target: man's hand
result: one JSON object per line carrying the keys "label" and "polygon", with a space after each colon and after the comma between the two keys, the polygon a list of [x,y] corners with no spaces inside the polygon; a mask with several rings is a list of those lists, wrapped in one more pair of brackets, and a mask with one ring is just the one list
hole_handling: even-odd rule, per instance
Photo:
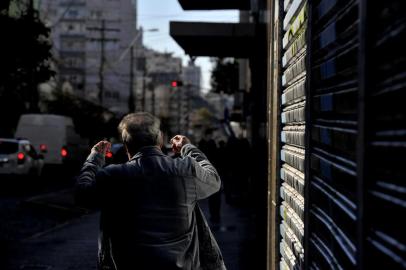
{"label": "man's hand", "polygon": [[91,150],[92,153],[96,153],[104,155],[102,156],[104,157],[109,150],[110,152],[111,147],[111,143],[107,141],[101,141],[96,144],[95,144]]}
{"label": "man's hand", "polygon": [[190,140],[185,136],[181,135],[175,135],[170,141],[170,142],[172,145],[172,149],[175,154],[179,154],[182,148],[185,144],[190,144]]}

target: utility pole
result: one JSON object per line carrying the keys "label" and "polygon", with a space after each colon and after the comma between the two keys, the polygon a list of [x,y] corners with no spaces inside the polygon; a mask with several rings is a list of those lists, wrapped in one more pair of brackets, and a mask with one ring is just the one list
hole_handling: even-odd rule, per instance
{"label": "utility pole", "polygon": [[151,96],[151,108],[152,106],[151,110],[153,115],[155,115],[155,86],[153,86],[152,89],[149,89],[152,91]]}
{"label": "utility pole", "polygon": [[136,58],[137,62],[137,70],[141,70],[143,72],[142,75],[143,82],[142,83],[142,88],[141,105],[141,110],[144,111],[145,111],[146,104],[146,76],[147,72],[146,61],[146,57],[144,56],[142,57],[140,57]]}
{"label": "utility pole", "polygon": [[178,113],[177,122],[178,130],[178,134],[181,134],[183,131],[181,127],[181,123],[182,111],[182,99],[183,95],[182,94],[182,90],[183,90],[181,86],[178,89],[177,93],[178,107],[177,109]]}
{"label": "utility pole", "polygon": [[191,100],[192,96],[191,89],[191,84],[187,83],[186,86],[186,111],[185,122],[186,120],[185,129],[185,134],[189,135],[189,131],[190,125],[189,120],[191,119],[189,118],[191,107]]}
{"label": "utility pole", "polygon": [[107,31],[114,32],[118,32],[121,30],[110,28],[106,28],[105,23],[105,19],[101,20],[101,27],[89,27],[86,29],[93,31],[99,31],[100,33],[100,38],[92,38],[89,40],[93,41],[100,42],[101,47],[100,60],[100,64],[98,73],[99,77],[99,91],[98,96],[100,105],[103,106],[104,84],[104,70],[106,61],[105,52],[105,43],[108,42],[116,42],[119,40],[116,38],[106,38],[106,33]]}
{"label": "utility pole", "polygon": [[142,93],[142,111],[145,111],[146,103],[146,71],[144,68],[143,72],[143,76]]}
{"label": "utility pole", "polygon": [[128,103],[129,113],[131,113],[135,111],[134,89],[134,46],[131,46],[130,49],[130,81],[129,94],[129,98]]}

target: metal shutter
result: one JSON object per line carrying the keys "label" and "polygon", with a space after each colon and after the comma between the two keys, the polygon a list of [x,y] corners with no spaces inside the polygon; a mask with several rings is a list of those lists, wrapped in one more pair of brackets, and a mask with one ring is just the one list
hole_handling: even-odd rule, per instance
{"label": "metal shutter", "polygon": [[365,117],[366,125],[366,132],[365,189],[365,246],[364,255],[365,269],[406,269],[406,197],[406,173],[405,169],[406,161],[406,56],[406,0],[386,0],[384,1],[368,1],[367,14],[367,28],[369,36],[366,43],[367,49],[367,80]]}
{"label": "metal shutter", "polygon": [[357,1],[331,0],[312,1],[310,9],[311,14],[310,75],[310,81],[308,94],[310,115],[308,158],[308,197],[306,209],[308,230],[306,234],[308,254],[305,261],[309,269],[354,269],[357,263],[358,227],[358,207],[357,164],[358,94],[359,7]]}
{"label": "metal shutter", "polygon": [[280,158],[281,162],[280,173],[281,180],[279,188],[281,200],[280,207],[281,223],[279,224],[280,228],[280,240],[279,251],[281,256],[280,265],[280,269],[303,269],[304,253],[303,247],[304,239],[304,190],[305,150],[305,102],[306,66],[306,36],[307,14],[307,5],[306,1],[300,0],[285,0],[280,2],[283,7],[282,20],[282,72],[281,121],[281,148]]}

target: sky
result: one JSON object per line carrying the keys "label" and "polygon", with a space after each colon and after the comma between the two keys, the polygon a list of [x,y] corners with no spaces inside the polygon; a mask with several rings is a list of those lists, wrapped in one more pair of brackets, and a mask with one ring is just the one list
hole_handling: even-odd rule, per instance
{"label": "sky", "polygon": [[[184,50],[173,40],[169,34],[169,21],[196,21],[201,22],[205,21],[216,22],[238,22],[238,11],[184,11],[177,0],[138,0],[138,26],[143,27],[146,31],[144,34],[144,44],[148,47],[161,52],[171,52],[175,54],[173,56],[182,57],[184,65],[187,65],[189,58],[184,52]],[[202,67],[202,92],[207,92],[210,88],[210,73],[212,66],[208,57],[198,57],[194,63]],[[158,28],[159,32],[147,32],[148,29]]]}

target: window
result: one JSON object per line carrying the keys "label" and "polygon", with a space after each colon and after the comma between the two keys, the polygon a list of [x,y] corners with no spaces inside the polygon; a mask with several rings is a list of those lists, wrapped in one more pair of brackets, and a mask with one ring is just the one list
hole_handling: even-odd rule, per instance
{"label": "window", "polygon": [[78,10],[74,10],[70,9],[68,12],[68,16],[71,17],[77,17],[79,13]]}
{"label": "window", "polygon": [[15,142],[10,142],[0,141],[0,154],[9,154],[16,153],[18,150],[18,144]]}
{"label": "window", "polygon": [[93,19],[98,19],[102,18],[102,11],[95,10],[91,10],[93,11],[90,11],[90,17]]}

